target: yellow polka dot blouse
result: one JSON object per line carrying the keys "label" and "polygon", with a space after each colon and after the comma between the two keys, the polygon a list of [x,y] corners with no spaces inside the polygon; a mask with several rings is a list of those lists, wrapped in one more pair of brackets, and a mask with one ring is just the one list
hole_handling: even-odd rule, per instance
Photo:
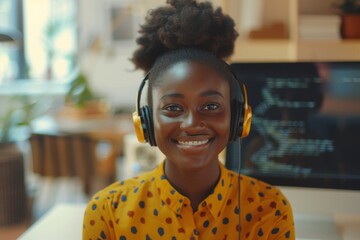
{"label": "yellow polka dot blouse", "polygon": [[[211,194],[204,200],[200,204],[197,211],[193,212],[188,198],[182,195],[173,188],[164,175],[164,162],[154,170],[139,177],[112,184],[95,195],[88,204],[84,217],[83,228],[83,240],[107,239],[120,240],[156,240],[160,239],[175,240],[189,240],[196,239],[207,240],[212,239],[221,240],[225,239],[234,240],[239,239],[239,233],[242,239],[295,239],[293,215],[290,204],[280,191],[276,188],[258,180],[229,171],[224,165],[220,163],[221,175],[219,181]],[[238,205],[238,179],[240,179],[240,209]]]}

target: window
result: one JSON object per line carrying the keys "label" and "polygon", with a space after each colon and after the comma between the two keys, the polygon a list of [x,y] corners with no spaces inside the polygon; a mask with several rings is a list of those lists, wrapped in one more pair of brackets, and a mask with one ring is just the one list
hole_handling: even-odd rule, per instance
{"label": "window", "polygon": [[21,1],[17,0],[0,0],[0,36],[1,34],[0,43],[0,81],[7,79],[12,79],[19,78],[23,67],[22,63],[24,58],[21,37],[22,39],[22,26],[21,15],[19,12]]}
{"label": "window", "polygon": [[3,29],[9,29],[13,32],[17,32],[21,37],[15,41],[19,44],[2,44],[0,51],[0,81],[9,81],[19,79],[30,79],[36,81],[47,80],[56,81],[63,80],[73,72],[76,63],[77,41],[77,0],[0,0],[0,34]]}

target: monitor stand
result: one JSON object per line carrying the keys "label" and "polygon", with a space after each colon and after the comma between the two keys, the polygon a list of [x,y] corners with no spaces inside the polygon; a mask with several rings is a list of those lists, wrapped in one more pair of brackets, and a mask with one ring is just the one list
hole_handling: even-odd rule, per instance
{"label": "monitor stand", "polygon": [[295,214],[294,221],[295,219],[295,224],[296,240],[340,240],[342,239],[334,221],[333,217],[329,215],[321,215],[299,214]]}

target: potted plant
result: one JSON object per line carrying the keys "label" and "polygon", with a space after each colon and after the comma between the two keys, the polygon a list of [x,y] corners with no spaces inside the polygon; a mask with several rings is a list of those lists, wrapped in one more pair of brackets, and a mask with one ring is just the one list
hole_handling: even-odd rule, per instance
{"label": "potted plant", "polygon": [[360,0],[342,0],[335,3],[335,7],[340,10],[342,22],[341,23],[341,32],[342,38],[347,39],[355,39],[360,38]]}
{"label": "potted plant", "polygon": [[83,73],[79,72],[73,80],[71,81],[70,86],[65,96],[65,105],[61,112],[61,116],[82,119],[92,117],[103,117],[107,115],[109,111],[108,107],[104,100],[93,91],[90,86],[87,76]]}
{"label": "potted plant", "polygon": [[2,116],[0,114],[0,143],[7,143],[15,141],[17,137],[14,132],[20,128],[26,131],[27,128],[29,128],[31,120],[34,118],[34,109],[37,103],[35,101],[31,101],[28,96],[19,95],[15,96],[9,98],[7,104],[5,104],[7,108]]}
{"label": "potted plant", "polygon": [[6,108],[3,115],[0,115],[0,226],[7,225],[20,222],[24,220],[26,211],[26,195],[24,170],[23,153],[17,146],[17,140],[25,140],[28,136],[30,131],[28,130],[30,123],[34,116],[34,108],[37,102],[31,102],[29,97],[25,96],[14,96],[5,104]]}

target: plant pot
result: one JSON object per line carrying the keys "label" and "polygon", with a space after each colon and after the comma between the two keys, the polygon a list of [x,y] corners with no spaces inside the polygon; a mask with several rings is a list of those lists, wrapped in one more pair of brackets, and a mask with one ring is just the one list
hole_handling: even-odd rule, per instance
{"label": "plant pot", "polygon": [[86,102],[85,102],[84,106],[80,107],[74,105],[70,103],[66,104],[59,112],[59,116],[67,118],[80,119],[97,119],[106,118],[108,117],[110,113],[110,109],[107,103],[103,100],[90,100]]}
{"label": "plant pot", "polygon": [[0,226],[13,224],[21,222],[25,220],[26,212],[26,197],[25,182],[24,169],[23,156],[22,152],[18,149],[15,143],[8,142],[4,143],[0,143]]}
{"label": "plant pot", "polygon": [[344,14],[343,16],[342,14],[341,32],[342,38],[345,39],[359,39],[360,37],[360,14]]}

